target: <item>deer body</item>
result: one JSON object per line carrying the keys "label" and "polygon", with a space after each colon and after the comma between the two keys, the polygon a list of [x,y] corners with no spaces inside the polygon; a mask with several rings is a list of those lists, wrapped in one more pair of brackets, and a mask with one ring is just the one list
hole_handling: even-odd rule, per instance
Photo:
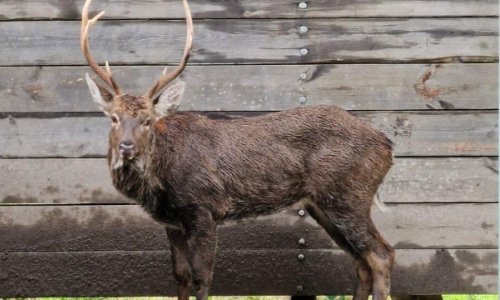
{"label": "deer body", "polygon": [[[219,120],[195,113],[176,113],[186,86],[182,81],[172,82],[183,70],[186,65],[192,43],[193,26],[187,0],[183,0],[188,29],[186,44],[181,64],[170,73],[165,72],[147,93],[142,96],[125,95],[113,79],[108,65],[103,70],[90,55],[88,33],[102,13],[89,20],[88,13],[91,0],[86,0],[82,13],[81,46],[89,65],[106,84],[107,88],[98,84],[86,74],[86,79],[93,99],[111,120],[109,139],[108,161],[114,186],[125,195],[135,200],[156,220],[164,224],[170,244],[174,276],[178,284],[178,298],[187,300],[194,288],[197,300],[206,300],[211,283],[216,250],[216,227],[225,220],[238,219],[272,213],[302,200],[308,212],[326,231],[336,243],[352,257],[358,280],[354,300],[366,300],[371,292],[376,300],[385,300],[389,294],[391,269],[394,261],[394,251],[377,230],[370,217],[370,211],[375,194],[392,163],[391,141],[382,133],[340,108],[326,105],[297,108],[256,117]],[[156,96],[170,83],[164,92]]]}
{"label": "deer body", "polygon": [[213,120],[205,116],[191,113],[179,114],[161,119],[155,125],[148,140],[149,148],[146,162],[126,161],[122,167],[115,169],[110,165],[113,181],[116,188],[129,197],[135,199],[158,220],[168,224],[173,221],[162,217],[163,211],[190,206],[209,208],[215,220],[236,219],[270,213],[289,206],[300,200],[332,196],[351,188],[356,182],[346,182],[348,175],[359,174],[367,199],[371,196],[391,164],[391,150],[389,140],[381,133],[372,129],[357,118],[334,106],[316,106],[295,109],[263,116],[230,120]]}

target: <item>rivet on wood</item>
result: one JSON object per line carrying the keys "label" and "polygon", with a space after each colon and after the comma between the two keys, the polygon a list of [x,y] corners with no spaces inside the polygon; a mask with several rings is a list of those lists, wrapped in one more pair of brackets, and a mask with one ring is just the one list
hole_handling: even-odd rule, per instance
{"label": "rivet on wood", "polygon": [[307,74],[305,73],[301,73],[299,76],[300,79],[303,80],[307,79]]}
{"label": "rivet on wood", "polygon": [[305,245],[306,243],[306,242],[304,238],[300,238],[298,241],[298,244],[301,245]]}
{"label": "rivet on wood", "polygon": [[306,9],[308,5],[307,2],[301,2],[298,4],[298,8],[302,9]]}
{"label": "rivet on wood", "polygon": [[298,254],[297,258],[299,261],[303,261],[305,258],[304,254]]}
{"label": "rivet on wood", "polygon": [[305,104],[307,102],[307,98],[305,96],[301,96],[300,98],[299,96],[299,103],[301,104]]}
{"label": "rivet on wood", "polygon": [[298,293],[299,292],[302,292],[304,289],[305,288],[301,285],[297,285],[296,289]]}
{"label": "rivet on wood", "polygon": [[307,48],[304,48],[300,49],[300,54],[301,56],[305,56],[308,55],[309,51]]}
{"label": "rivet on wood", "polygon": [[297,213],[298,213],[299,216],[305,216],[306,213],[304,209],[299,209]]}
{"label": "rivet on wood", "polygon": [[298,31],[300,32],[298,33],[304,34],[308,32],[309,30],[307,26],[299,26]]}

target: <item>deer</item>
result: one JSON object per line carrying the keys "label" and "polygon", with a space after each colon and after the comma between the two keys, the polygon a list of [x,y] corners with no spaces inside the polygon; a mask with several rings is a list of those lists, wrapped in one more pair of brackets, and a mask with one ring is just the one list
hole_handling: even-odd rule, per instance
{"label": "deer", "polygon": [[180,63],[172,72],[164,71],[154,85],[142,96],[134,96],[124,93],[113,78],[108,62],[102,67],[91,56],[89,42],[89,30],[105,12],[100,13],[89,20],[90,0],[86,0],[82,11],[80,41],[82,51],[90,67],[104,82],[98,83],[87,74],[85,78],[93,100],[111,121],[107,159],[114,187],[125,196],[134,200],[156,221],[164,225],[169,242],[174,277],[176,281],[178,299],[187,300],[193,291],[197,300],[206,300],[211,286],[216,251],[217,227],[225,221],[236,220],[275,213],[300,202],[309,214],[352,259],[357,279],[354,300],[366,300],[371,293],[375,300],[385,300],[390,293],[391,271],[394,261],[394,250],[376,228],[371,218],[372,203],[384,205],[375,195],[393,162],[393,144],[386,135],[352,114],[334,105],[303,106],[283,111],[238,118],[214,118],[198,112],[182,112],[178,110],[185,90],[185,83],[178,78],[187,65],[193,42],[193,21],[187,0],[182,0],[185,14],[187,30],[185,46]]}

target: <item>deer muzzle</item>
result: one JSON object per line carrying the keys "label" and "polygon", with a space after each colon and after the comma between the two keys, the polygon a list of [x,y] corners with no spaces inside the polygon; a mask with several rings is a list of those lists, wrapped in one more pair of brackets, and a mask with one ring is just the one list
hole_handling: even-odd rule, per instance
{"label": "deer muzzle", "polygon": [[120,156],[123,158],[127,159],[131,159],[134,158],[136,152],[135,148],[136,148],[135,144],[131,141],[128,140],[121,142],[119,145]]}

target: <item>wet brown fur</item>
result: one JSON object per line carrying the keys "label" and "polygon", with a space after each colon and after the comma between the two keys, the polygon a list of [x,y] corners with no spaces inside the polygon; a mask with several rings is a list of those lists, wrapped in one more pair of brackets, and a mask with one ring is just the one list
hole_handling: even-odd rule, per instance
{"label": "wet brown fur", "polygon": [[[211,282],[216,246],[216,226],[225,220],[238,219],[276,212],[304,199],[309,212],[337,243],[353,257],[359,281],[355,294],[355,300],[366,299],[371,292],[376,300],[386,299],[390,286],[390,273],[394,258],[392,247],[382,238],[370,218],[372,199],[392,163],[391,141],[383,134],[347,112],[334,106],[314,106],[298,108],[257,117],[228,120],[216,120],[194,113],[177,113],[160,119],[147,130],[140,126],[143,118],[151,114],[152,105],[140,98],[124,98],[114,104],[113,111],[119,114],[121,119],[129,124],[137,124],[126,129],[116,126],[110,132],[109,162],[114,185],[119,191],[138,202],[154,219],[165,224],[170,243],[175,277],[178,283],[178,297],[186,300],[193,287],[198,299],[206,299]],[[126,160],[120,168],[111,168],[111,155],[125,134],[134,138],[134,142],[142,149],[139,156],[132,160]]]}

